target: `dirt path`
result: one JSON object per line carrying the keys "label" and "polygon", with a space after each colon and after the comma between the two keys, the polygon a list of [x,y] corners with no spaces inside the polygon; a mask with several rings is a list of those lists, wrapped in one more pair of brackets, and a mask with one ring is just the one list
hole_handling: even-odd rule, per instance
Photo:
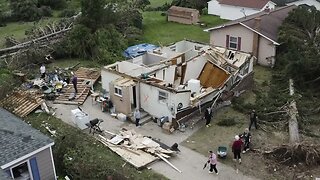
{"label": "dirt path", "polygon": [[[100,108],[96,105],[91,105],[91,100],[89,97],[81,108],[87,113],[89,114],[89,119],[100,118],[105,121],[100,125],[102,129],[110,131],[115,132],[119,131],[123,126],[129,129],[133,129],[137,132],[147,136],[151,136],[159,139],[164,143],[170,146],[175,142],[179,144],[179,148],[182,152],[175,157],[168,160],[183,172],[181,173],[176,171],[163,161],[157,161],[149,166],[155,171],[162,174],[168,178],[174,180],[174,179],[179,180],[183,179],[186,180],[191,180],[198,179],[204,180],[208,179],[239,180],[246,179],[244,180],[255,179],[244,175],[240,172],[237,174],[235,170],[232,167],[219,163],[217,167],[219,171],[219,175],[213,174],[209,174],[208,169],[202,170],[203,166],[207,159],[207,157],[188,148],[181,145],[180,143],[186,139],[199,129],[199,127],[195,127],[193,130],[189,129],[185,132],[179,132],[177,131],[170,135],[163,133],[161,128],[157,126],[157,123],[150,122],[146,124],[140,128],[136,128],[132,123],[123,122],[113,118],[108,114],[101,112]],[[61,119],[65,122],[69,124],[74,125],[72,121],[71,110],[76,108],[78,106],[57,104],[52,105],[56,110],[56,116]]]}

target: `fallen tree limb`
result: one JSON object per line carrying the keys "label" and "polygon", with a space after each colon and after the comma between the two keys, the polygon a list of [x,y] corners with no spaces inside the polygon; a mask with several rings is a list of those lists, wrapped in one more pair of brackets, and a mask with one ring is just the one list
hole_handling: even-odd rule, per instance
{"label": "fallen tree limb", "polygon": [[309,166],[313,166],[320,165],[320,145],[318,144],[309,144],[303,143],[301,144],[297,144],[291,145],[293,144],[287,145],[282,145],[279,147],[277,147],[272,150],[267,152],[265,151],[263,154],[274,159],[276,161],[281,164],[290,165],[294,164],[301,163],[305,164]]}
{"label": "fallen tree limb", "polygon": [[281,113],[287,113],[287,111],[275,111],[273,112],[266,113],[263,115],[269,115]]}

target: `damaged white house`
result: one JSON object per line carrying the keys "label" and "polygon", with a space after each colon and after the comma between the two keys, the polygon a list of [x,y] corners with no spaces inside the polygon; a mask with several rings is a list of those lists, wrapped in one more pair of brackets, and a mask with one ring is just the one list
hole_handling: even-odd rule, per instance
{"label": "damaged white house", "polygon": [[253,69],[253,59],[251,55],[247,53],[239,52],[219,47],[211,47],[207,45],[184,40],[167,47],[162,47],[130,60],[119,62],[103,67],[101,74],[102,80],[102,88],[107,91],[115,107],[116,112],[121,112],[130,117],[135,108],[139,108],[156,118],[167,116],[169,120],[175,122],[196,110],[201,106],[214,100],[222,90],[229,90],[238,84],[240,81],[251,73]]}

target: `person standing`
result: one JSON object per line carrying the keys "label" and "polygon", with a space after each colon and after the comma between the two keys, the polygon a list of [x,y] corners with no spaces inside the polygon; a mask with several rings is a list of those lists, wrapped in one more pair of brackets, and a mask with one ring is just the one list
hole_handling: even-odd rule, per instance
{"label": "person standing", "polygon": [[205,112],[206,127],[210,127],[211,126],[210,121],[211,123],[211,118],[212,114],[211,113],[211,109],[209,108],[207,108]]}
{"label": "person standing", "polygon": [[249,131],[251,131],[251,128],[253,124],[255,127],[256,130],[257,128],[257,119],[258,117],[254,109],[253,109],[251,113],[250,114],[250,120]]}
{"label": "person standing", "polygon": [[209,158],[207,162],[208,164],[209,162],[210,166],[209,173],[213,173],[213,169],[217,175],[218,173],[218,171],[216,167],[217,163],[217,157],[215,153],[212,152],[214,151],[209,151]]}
{"label": "person standing", "polygon": [[46,74],[46,69],[44,64],[42,64],[40,68],[41,79],[44,79]]}
{"label": "person standing", "polygon": [[141,116],[140,112],[138,108],[136,108],[134,112],[134,115],[136,127],[140,127],[140,123],[139,122],[141,118]]}
{"label": "person standing", "polygon": [[243,139],[244,143],[244,147],[243,152],[244,153],[249,150],[251,139],[251,133],[250,133],[248,128],[246,128],[243,134],[240,135],[240,138]]}
{"label": "person standing", "polygon": [[237,134],[235,137],[235,141],[233,143],[232,147],[232,151],[234,155],[234,161],[237,161],[238,159],[240,165],[241,163],[241,151],[243,144],[243,143],[239,136]]}
{"label": "person standing", "polygon": [[71,81],[73,85],[75,92],[75,94],[78,93],[77,86],[77,76],[72,72],[71,71],[72,76],[72,80]]}

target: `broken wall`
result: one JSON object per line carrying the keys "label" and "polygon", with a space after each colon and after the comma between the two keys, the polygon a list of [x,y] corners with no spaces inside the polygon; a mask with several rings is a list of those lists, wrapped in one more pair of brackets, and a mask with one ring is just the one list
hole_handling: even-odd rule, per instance
{"label": "broken wall", "polygon": [[[175,96],[169,91],[164,90],[154,86],[141,82],[140,83],[140,102],[141,108],[142,108],[151,115],[157,117],[168,116],[170,120],[171,120],[174,116],[175,118],[174,111],[175,102],[173,98]],[[159,98],[159,92],[161,92],[163,96],[165,93],[167,98],[168,99],[164,100],[164,96],[161,101]],[[171,109],[172,107],[173,109],[173,113],[172,113]]]}
{"label": "broken wall", "polygon": [[200,56],[192,60],[187,62],[186,70],[184,79],[183,84],[187,83],[188,80],[193,79],[198,79],[199,76],[204,66],[207,61],[204,56]]}

